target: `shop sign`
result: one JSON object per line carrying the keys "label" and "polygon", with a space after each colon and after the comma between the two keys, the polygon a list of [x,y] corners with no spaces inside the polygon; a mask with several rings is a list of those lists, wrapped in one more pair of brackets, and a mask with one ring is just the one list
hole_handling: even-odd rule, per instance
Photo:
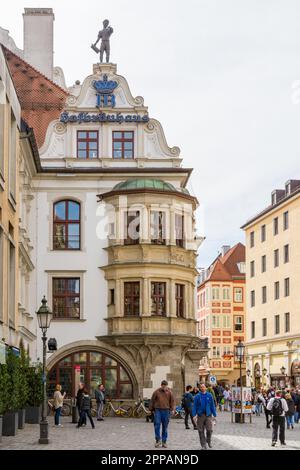
{"label": "shop sign", "polygon": [[75,114],[70,114],[67,112],[63,112],[60,116],[60,122],[65,123],[75,123],[79,124],[84,123],[94,123],[101,122],[117,123],[121,124],[125,122],[136,123],[144,123],[149,122],[149,114],[142,115],[144,116],[133,114],[134,115],[129,114],[125,115],[121,113],[109,114],[102,112],[96,114],[92,114],[88,112],[83,112]]}

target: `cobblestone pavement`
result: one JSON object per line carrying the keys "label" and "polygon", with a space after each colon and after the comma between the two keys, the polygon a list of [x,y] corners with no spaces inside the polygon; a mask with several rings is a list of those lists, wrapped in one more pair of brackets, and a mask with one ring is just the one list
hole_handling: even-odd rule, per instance
{"label": "cobblestone pavement", "polygon": [[[39,432],[39,425],[32,425],[26,424],[25,430],[19,430],[15,437],[3,437],[0,446],[0,450],[18,450],[29,449],[41,450],[45,449],[54,450],[90,449],[97,450],[154,450],[154,439],[153,424],[146,423],[145,419],[106,418],[104,422],[95,421],[96,429],[92,430],[89,423],[85,428],[76,429],[76,425],[71,423],[70,417],[62,418],[63,427],[57,429],[53,427],[53,418],[49,417],[49,426],[50,442],[47,446],[38,444]],[[264,416],[257,417],[253,416],[252,423],[231,423],[231,414],[226,413],[219,413],[213,435],[213,448],[217,450],[293,450],[300,450],[300,423],[295,425],[295,430],[286,430],[287,447],[281,447],[279,443],[275,448],[271,447],[271,429],[266,429]],[[200,450],[198,431],[191,429],[186,431],[183,420],[172,419],[169,428],[168,450]]]}

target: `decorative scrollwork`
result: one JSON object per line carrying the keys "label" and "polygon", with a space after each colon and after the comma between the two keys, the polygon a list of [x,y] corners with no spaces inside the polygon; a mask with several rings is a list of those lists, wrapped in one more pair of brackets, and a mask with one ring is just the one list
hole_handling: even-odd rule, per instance
{"label": "decorative scrollwork", "polygon": [[77,100],[77,98],[73,95],[71,95],[67,98],[66,103],[69,106],[75,105]]}
{"label": "decorative scrollwork", "polygon": [[155,128],[155,126],[153,122],[149,121],[146,127],[147,130],[149,131],[153,131]]}
{"label": "decorative scrollwork", "polygon": [[176,146],[175,146],[171,148],[171,154],[175,156],[179,156],[180,154],[180,148]]}
{"label": "decorative scrollwork", "polygon": [[57,122],[54,127],[54,130],[56,133],[61,135],[65,133],[67,129],[67,127],[64,123],[58,122]]}
{"label": "decorative scrollwork", "polygon": [[134,98],[135,105],[136,104],[142,106],[144,105],[144,98],[140,96],[138,96]]}

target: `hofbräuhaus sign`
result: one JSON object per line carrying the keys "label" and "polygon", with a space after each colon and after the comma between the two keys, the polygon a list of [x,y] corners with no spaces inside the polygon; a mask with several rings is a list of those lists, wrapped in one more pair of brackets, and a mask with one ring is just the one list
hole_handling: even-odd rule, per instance
{"label": "hofbr\u00e4uhaus sign", "polygon": [[70,114],[67,112],[63,112],[60,116],[60,122],[67,123],[77,123],[77,124],[93,122],[101,122],[118,123],[120,124],[124,122],[141,123],[145,123],[149,121],[149,117],[148,114],[142,115],[144,116],[138,115],[132,115],[130,114],[124,115],[121,113],[109,114],[102,112],[96,114],[92,114],[88,112],[81,112],[77,114]]}

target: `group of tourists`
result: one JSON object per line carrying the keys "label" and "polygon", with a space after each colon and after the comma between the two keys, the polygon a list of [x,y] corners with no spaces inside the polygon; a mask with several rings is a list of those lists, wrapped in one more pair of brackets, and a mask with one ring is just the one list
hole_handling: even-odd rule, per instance
{"label": "group of tourists", "polygon": [[[92,415],[92,399],[84,383],[80,383],[79,386],[76,397],[76,406],[78,411],[79,419],[77,423],[77,428],[84,427],[86,426],[87,418],[88,416],[92,429],[93,427],[94,430],[95,426]],[[54,422],[55,422],[54,427],[62,427],[62,424],[60,422],[61,411],[63,406],[63,401],[67,392],[61,393],[62,387],[57,383],[53,398],[53,403],[55,411]],[[103,410],[106,396],[105,389],[103,384],[99,384],[95,391],[95,396],[97,407],[97,421],[104,421],[103,414]]]}
{"label": "group of tourists", "polygon": [[[212,447],[212,436],[213,428],[216,423],[217,410],[226,411],[231,410],[232,396],[230,387],[212,386],[201,382],[196,388],[187,384],[181,403],[185,413],[185,428],[190,429],[190,422],[194,430],[198,430],[201,448],[205,450]],[[281,445],[285,446],[285,428],[292,430],[299,423],[300,415],[300,389],[293,389],[275,390],[272,386],[267,389],[252,389],[252,413],[258,416],[264,411],[266,419],[266,427],[270,428],[272,423],[272,446],[275,446],[279,438]],[[154,391],[149,404],[149,410],[153,413],[154,419],[155,447],[167,447],[169,421],[172,414],[175,414],[175,399],[167,381],[163,380],[160,387]],[[76,404],[79,415],[77,428],[85,426],[88,417],[93,430],[95,427],[92,415],[92,399],[84,384],[80,383],[76,398]],[[55,415],[54,419],[56,427],[61,427],[60,420],[61,411],[65,396],[60,385],[57,385],[54,395],[54,401]],[[95,391],[95,397],[97,405],[97,421],[103,421],[103,411],[106,395],[104,385],[100,384]]]}
{"label": "group of tourists", "polygon": [[[201,449],[205,450],[212,447],[212,437],[213,427],[216,423],[217,408],[221,411],[227,411],[231,410],[232,397],[231,391],[229,386],[224,387],[218,386],[213,387],[208,384],[201,383],[198,387],[186,386],[186,390],[182,398],[182,406],[185,412],[185,428],[190,429],[189,423],[191,423],[194,430],[198,430],[201,445]],[[276,390],[271,386],[269,389],[252,390],[252,396],[253,414],[260,416],[260,409],[264,408],[267,428],[272,424],[272,438],[271,445],[274,447],[279,439],[282,446],[286,446],[285,437],[285,429],[287,424],[287,429],[294,429],[295,423],[299,423],[300,415],[300,389],[294,389]],[[155,443],[155,447],[167,447],[168,426],[170,414],[175,412],[174,398],[167,382],[163,381],[160,388],[155,391],[150,402],[150,408],[154,413]],[[162,427],[162,432],[160,435],[160,427]]]}

